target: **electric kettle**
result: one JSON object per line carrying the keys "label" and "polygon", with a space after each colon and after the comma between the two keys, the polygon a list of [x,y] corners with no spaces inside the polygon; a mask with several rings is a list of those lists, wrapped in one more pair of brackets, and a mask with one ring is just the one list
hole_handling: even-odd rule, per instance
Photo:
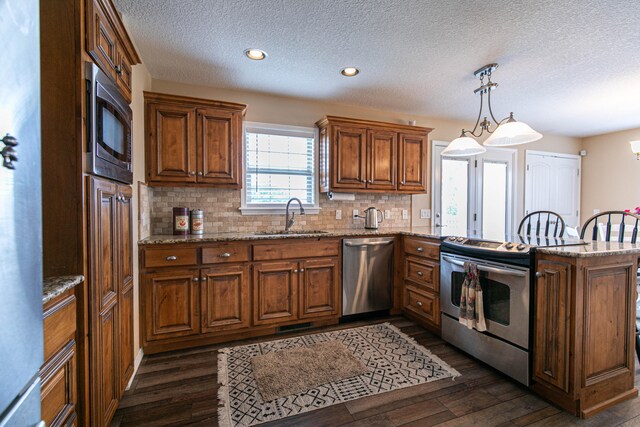
{"label": "electric kettle", "polygon": [[365,229],[378,229],[380,221],[382,223],[384,219],[384,215],[382,211],[374,207],[370,207],[364,210],[365,214]]}

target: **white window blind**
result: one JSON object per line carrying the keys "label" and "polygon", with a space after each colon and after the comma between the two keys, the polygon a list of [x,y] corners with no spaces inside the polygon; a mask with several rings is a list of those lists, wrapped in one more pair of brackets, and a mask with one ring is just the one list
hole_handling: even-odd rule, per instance
{"label": "white window blind", "polygon": [[316,207],[315,146],[315,138],[314,129],[269,126],[255,126],[247,125],[245,132],[246,142],[244,208],[282,208],[292,196],[299,198],[305,207]]}

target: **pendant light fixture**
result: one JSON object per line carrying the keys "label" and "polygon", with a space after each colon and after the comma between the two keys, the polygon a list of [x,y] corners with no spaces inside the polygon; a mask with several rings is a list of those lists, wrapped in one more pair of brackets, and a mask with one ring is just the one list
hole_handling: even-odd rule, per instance
{"label": "pendant light fixture", "polygon": [[[480,94],[480,110],[474,127],[471,131],[463,129],[460,137],[455,139],[443,151],[441,155],[455,157],[466,157],[481,154],[487,150],[472,137],[479,138],[486,131],[490,135],[484,143],[485,146],[510,146],[528,143],[541,139],[542,135],[534,130],[526,124],[515,120],[512,113],[507,117],[499,121],[494,116],[491,105],[491,91],[497,88],[498,84],[491,81],[492,72],[499,66],[494,63],[486,65],[475,71],[474,75],[480,79],[481,86],[473,91]],[[487,97],[487,104],[490,116],[497,127],[492,131],[492,122],[485,116],[481,122],[485,93]]]}

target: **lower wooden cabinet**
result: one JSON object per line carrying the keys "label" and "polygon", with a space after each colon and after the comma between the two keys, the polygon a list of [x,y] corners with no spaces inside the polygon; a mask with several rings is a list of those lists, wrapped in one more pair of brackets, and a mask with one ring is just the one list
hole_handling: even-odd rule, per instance
{"label": "lower wooden cabinet", "polygon": [[404,305],[404,310],[416,316],[422,320],[436,327],[440,327],[440,306],[439,295],[432,292],[422,291],[410,286],[405,286]]}
{"label": "lower wooden cabinet", "polygon": [[77,361],[75,336],[76,332],[76,298],[72,290],[68,290],[47,303],[43,308],[44,344],[45,362],[41,370],[41,415],[47,426],[62,426],[77,425]]}
{"label": "lower wooden cabinet", "polygon": [[220,266],[201,270],[201,303],[202,333],[242,329],[250,326],[250,281],[249,268],[246,264]]}
{"label": "lower wooden cabinet", "polygon": [[537,256],[534,311],[533,376],[535,391],[577,416],[587,418],[620,402],[637,396],[638,392],[634,387],[635,353],[634,348],[637,256],[627,255],[602,257],[570,258],[542,254]]}
{"label": "lower wooden cabinet", "polygon": [[340,241],[336,239],[298,239],[291,241],[249,243],[243,242],[141,246],[140,254],[141,274],[141,293],[142,345],[146,354],[247,337],[274,333],[278,326],[312,322],[337,323],[341,306],[341,284]]}

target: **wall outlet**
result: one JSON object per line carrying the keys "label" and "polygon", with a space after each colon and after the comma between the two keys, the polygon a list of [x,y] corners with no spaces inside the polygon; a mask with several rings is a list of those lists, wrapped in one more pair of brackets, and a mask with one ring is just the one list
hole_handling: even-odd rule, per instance
{"label": "wall outlet", "polygon": [[353,219],[357,219],[357,218],[359,214],[359,210],[357,209],[353,209],[352,213],[353,215]]}
{"label": "wall outlet", "polygon": [[431,218],[431,214],[430,209],[420,209],[420,218],[423,219],[429,219]]}
{"label": "wall outlet", "polygon": [[600,209],[593,209],[593,213],[594,215],[600,213]]}
{"label": "wall outlet", "polygon": [[335,219],[342,219],[342,210],[338,209],[335,212]]}
{"label": "wall outlet", "polygon": [[403,209],[402,212],[402,219],[409,219],[408,209],[407,211],[407,209]]}
{"label": "wall outlet", "polygon": [[384,211],[384,218],[387,219],[391,219],[391,211],[388,209]]}

